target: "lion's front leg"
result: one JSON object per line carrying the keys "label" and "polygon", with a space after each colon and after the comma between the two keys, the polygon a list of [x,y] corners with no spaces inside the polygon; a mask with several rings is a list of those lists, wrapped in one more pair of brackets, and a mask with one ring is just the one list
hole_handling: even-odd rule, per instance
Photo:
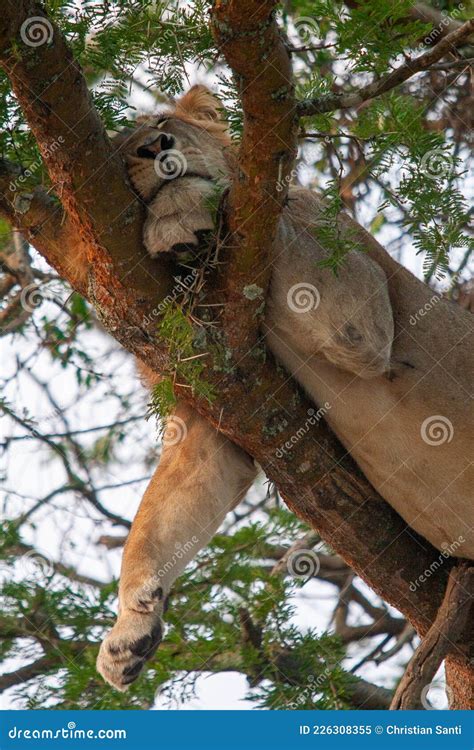
{"label": "lion's front leg", "polygon": [[175,182],[164,185],[153,200],[149,204],[147,210],[147,216],[144,226],[144,244],[148,251],[153,257],[164,252],[178,252],[185,248],[198,248],[201,234],[211,232],[214,228],[214,222],[209,203],[216,189],[216,184],[209,180],[198,177],[183,177]]}
{"label": "lion's front leg", "polygon": [[109,683],[122,691],[135,680],[145,663],[154,653],[162,638],[164,602],[174,581],[193,557],[209,542],[227,514],[242,498],[256,475],[254,463],[245,453],[220,434],[188,406],[180,404],[167,423],[161,460],[145,493],[124,550],[119,591],[119,615],[115,625],[102,644],[97,663],[98,670]]}

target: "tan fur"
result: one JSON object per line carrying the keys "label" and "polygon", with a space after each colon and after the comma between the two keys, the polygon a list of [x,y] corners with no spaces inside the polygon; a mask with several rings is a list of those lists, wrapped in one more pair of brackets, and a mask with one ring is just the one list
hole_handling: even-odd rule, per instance
{"label": "tan fur", "polygon": [[[340,216],[340,232],[360,243],[361,252],[351,251],[338,277],[318,264],[329,252],[317,241],[323,206],[319,198],[307,190],[292,188],[280,222],[274,249],[272,281],[266,309],[265,330],[268,347],[318,405],[329,403],[326,419],[377,490],[411,526],[442,551],[474,559],[474,519],[472,461],[473,438],[467,408],[472,381],[472,316],[447,300],[439,299],[424,316],[419,314],[432,300],[433,292],[390,258],[380,245],[348,217]],[[188,560],[210,539],[230,508],[241,499],[256,472],[248,456],[214,430],[190,408],[180,405],[172,419],[186,425],[184,441],[166,448],[134,522],[124,554],[120,587],[120,615],[101,648],[97,667],[109,682],[122,690],[134,679],[161,639],[163,599]],[[201,90],[191,90],[177,105],[164,126],[200,176],[185,175],[165,184],[156,174],[151,160],[136,157],[137,144],[150,141],[154,133],[145,123],[130,141],[126,151],[131,180],[149,206],[144,235],[149,253],[168,252],[181,243],[198,244],[194,232],[213,225],[204,201],[212,180],[225,180],[232,163],[222,129],[215,130],[219,107]],[[452,426],[445,440],[432,445],[421,437],[426,420],[441,418]],[[302,283],[316,289],[319,302],[303,312],[294,310],[294,287]],[[180,560],[176,562],[176,544],[188,547]]]}
{"label": "tan fur", "polygon": [[177,117],[182,121],[206,130],[210,134],[217,138],[225,146],[230,145],[230,139],[227,124],[220,116],[221,105],[218,99],[205,87],[201,85],[195,85],[181,97],[176,101],[174,110]]}
{"label": "tan fur", "polygon": [[252,461],[246,454],[217,432],[188,406],[180,403],[170,421],[172,425],[186,424],[186,436],[176,444],[164,445],[159,465],[145,493],[124,550],[120,586],[118,621],[102,646],[98,658],[97,667],[107,681],[122,691],[136,676],[146,658],[154,652],[161,639],[164,600],[174,580],[198,551],[210,541],[227,514],[243,497],[255,478],[256,470]]}

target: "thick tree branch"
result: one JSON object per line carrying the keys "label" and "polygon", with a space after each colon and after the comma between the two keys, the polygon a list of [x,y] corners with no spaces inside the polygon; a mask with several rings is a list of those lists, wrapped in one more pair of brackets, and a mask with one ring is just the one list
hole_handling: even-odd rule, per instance
{"label": "thick tree branch", "polygon": [[[116,295],[117,315],[123,314],[124,295],[137,304],[142,289],[149,289],[151,282],[158,294],[166,290],[168,278],[147,255],[142,246],[143,208],[129,188],[124,166],[118,154],[114,153],[93,103],[81,70],[59,30],[46,15],[41,4],[32,0],[9,0],[3,7],[0,22],[0,63],[9,77],[14,91],[37,141],[55,190],[76,229],[83,253],[77,253],[77,245],[65,245],[62,266],[70,265],[67,276],[77,278],[86,265],[93,266],[94,274],[88,279],[98,304],[115,298],[114,292],[119,289],[122,293]],[[51,43],[34,46],[26,44],[21,29],[30,17],[43,18],[51,31]],[[108,250],[114,248],[113,258]]]}
{"label": "thick tree branch", "polygon": [[295,116],[294,86],[290,56],[274,17],[277,2],[273,0],[215,0],[212,12],[212,30],[217,43],[237,79],[244,114],[244,130],[239,152],[238,175],[232,184],[227,202],[227,221],[230,234],[225,270],[221,276],[221,284],[226,305],[223,312],[223,325],[230,346],[238,359],[248,354],[258,337],[258,324],[271,275],[272,246],[280,214],[286,198],[290,173],[297,151],[297,122]]}
{"label": "thick tree branch", "polygon": [[[464,652],[467,646],[462,641],[466,625],[474,623],[474,566],[469,563],[460,563],[451,572],[444,600],[432,625],[413,656],[400,682],[390,707],[393,710],[411,710],[423,708],[423,689],[432,682],[442,662],[450,652]],[[474,685],[471,684],[471,703],[474,698]]]}
{"label": "thick tree branch", "polygon": [[448,53],[455,50],[457,46],[474,32],[474,19],[470,19],[449,33],[427,52],[407,62],[385,76],[372,82],[358,91],[353,92],[329,94],[313,99],[300,102],[297,106],[297,110],[300,117],[308,116],[357,106],[390,90],[411,78],[415,74],[426,70]]}
{"label": "thick tree branch", "polygon": [[355,708],[366,710],[384,710],[389,707],[391,696],[391,691],[383,687],[374,684],[367,681],[362,678],[358,678],[349,689],[350,700]]}
{"label": "thick tree branch", "polygon": [[[68,261],[69,257],[85,256],[86,246],[81,236],[60,203],[49,195],[43,188],[37,187],[31,192],[24,191],[20,179],[23,173],[20,167],[4,159],[0,159],[0,215],[14,227],[22,232],[23,236],[53,265],[64,278],[70,277],[74,268]],[[86,292],[81,279],[75,277],[75,285],[78,291]]]}
{"label": "thick tree branch", "polygon": [[31,615],[29,619],[25,618],[16,619],[7,615],[1,615],[0,620],[0,631],[2,639],[31,638],[38,642],[46,653],[31,663],[11,672],[0,675],[0,693],[9,688],[50,672],[56,671],[65,664],[65,659],[70,659],[66,654],[81,654],[87,646],[94,644],[77,640],[64,640],[58,636],[55,625],[51,621],[49,616],[42,612],[38,622],[35,621],[35,616]]}

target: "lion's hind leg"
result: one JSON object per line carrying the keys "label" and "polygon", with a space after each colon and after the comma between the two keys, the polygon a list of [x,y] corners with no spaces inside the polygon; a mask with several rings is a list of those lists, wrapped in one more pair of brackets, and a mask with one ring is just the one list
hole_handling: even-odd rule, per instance
{"label": "lion's hind leg", "polygon": [[283,249],[280,255],[281,261],[276,264],[272,279],[270,299],[267,306],[266,323],[269,342],[279,337],[286,347],[276,346],[277,356],[282,357],[281,348],[288,350],[283,356],[283,363],[292,373],[292,350],[299,361],[321,354],[334,365],[363,378],[376,377],[389,370],[394,331],[393,314],[388,292],[386,276],[380,266],[361,252],[352,251],[347,256],[337,274],[317,263],[328,256],[316,239],[305,235],[297,248],[294,241],[289,253]]}

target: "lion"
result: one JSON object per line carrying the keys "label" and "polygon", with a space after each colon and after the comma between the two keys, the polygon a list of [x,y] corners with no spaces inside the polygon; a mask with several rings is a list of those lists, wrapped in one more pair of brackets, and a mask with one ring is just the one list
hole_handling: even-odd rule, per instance
{"label": "lion", "polygon": [[[409,525],[441,551],[474,560],[474,505],[472,501],[472,438],[466,406],[472,382],[472,315],[442,297],[432,304],[432,291],[389,256],[376,240],[348,216],[341,214],[338,223],[340,234],[361,248],[350,250],[337,276],[321,264],[331,253],[317,237],[325,217],[323,200],[307,189],[291,186],[275,238],[271,283],[265,309],[264,333],[267,347],[317,405],[328,405],[324,418],[375,488]],[[209,542],[228,513],[239,503],[254,480],[258,469],[251,457],[208,424],[191,406],[179,402],[172,418],[187,427],[185,440],[165,442],[158,466],[142,500],[124,550],[119,589],[119,619],[102,644],[97,663],[99,672],[114,687],[123,691],[135,679],[162,639],[164,605],[172,584],[196,553]],[[235,164],[234,150],[216,98],[203,86],[195,86],[159,115],[140,118],[135,129],[119,142],[134,189],[147,206],[143,240],[151,256],[198,248],[201,234],[215,229],[209,199],[217,187],[229,181]],[[159,378],[144,365],[140,367],[151,387]]]}

